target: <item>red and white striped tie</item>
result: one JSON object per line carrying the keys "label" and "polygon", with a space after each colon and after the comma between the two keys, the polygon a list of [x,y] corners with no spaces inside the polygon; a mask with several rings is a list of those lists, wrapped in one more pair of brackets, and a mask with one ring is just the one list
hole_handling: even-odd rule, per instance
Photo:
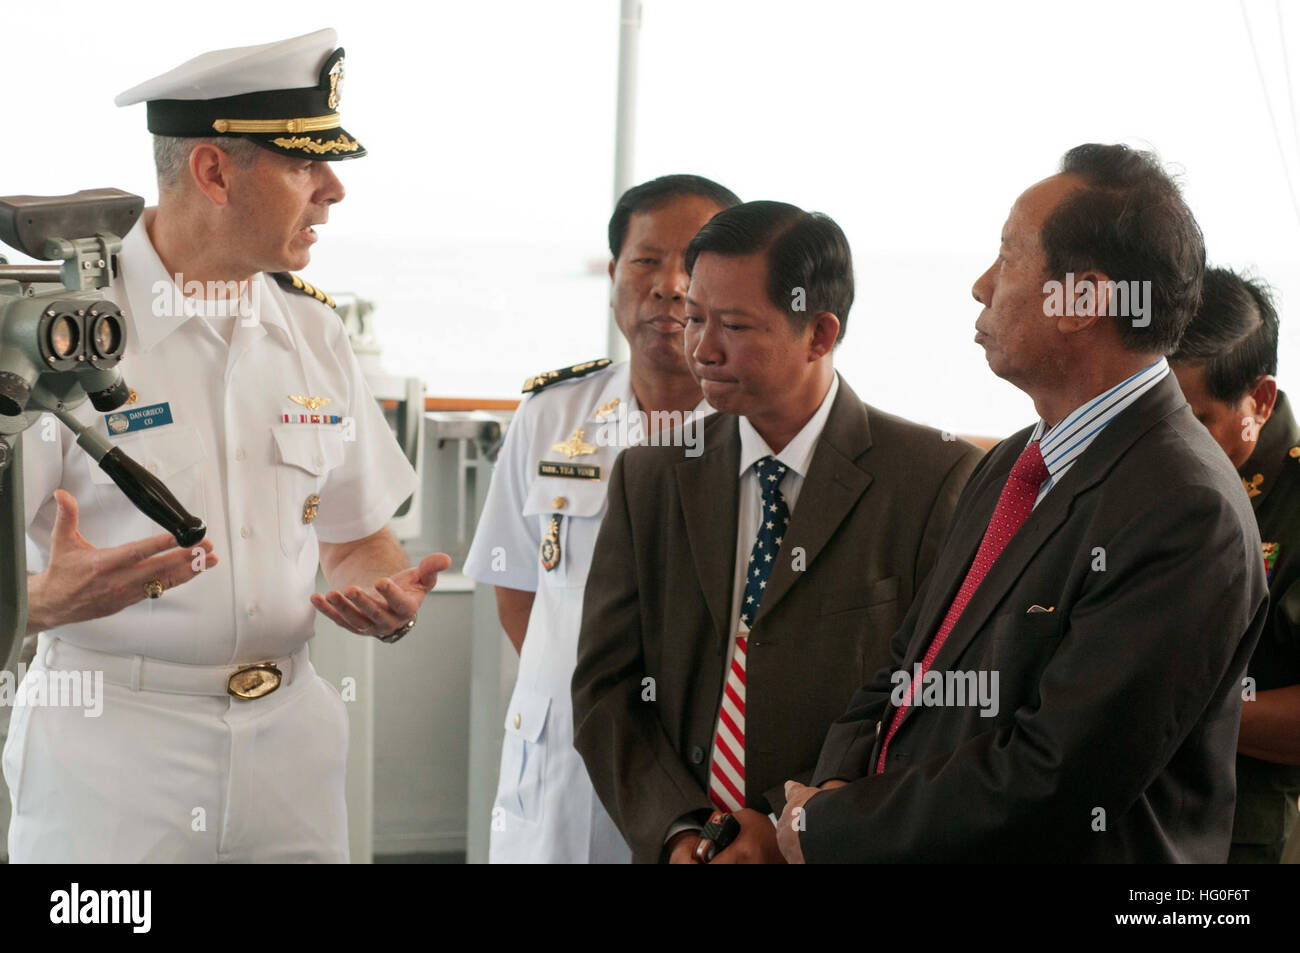
{"label": "red and white striped tie", "polygon": [[738,634],[735,643],[735,650],[726,680],[715,741],[709,788],[710,798],[718,809],[734,813],[744,807],[744,783],[745,669],[747,636]]}
{"label": "red and white striped tie", "polygon": [[738,610],[738,628],[732,660],[726,676],[710,768],[709,796],[718,809],[734,813],[745,806],[745,727],[747,642],[751,624],[755,623],[769,575],[779,553],[789,524],[790,511],[779,486],[788,469],[772,456],[765,456],[754,463],[754,470],[761,497],[758,531],[745,572],[745,584]]}

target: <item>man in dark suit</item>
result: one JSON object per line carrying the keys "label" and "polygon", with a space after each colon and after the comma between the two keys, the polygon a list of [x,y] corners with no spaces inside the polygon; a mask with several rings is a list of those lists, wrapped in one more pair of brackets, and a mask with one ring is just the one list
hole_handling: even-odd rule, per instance
{"label": "man in dark suit", "polygon": [[690,860],[703,822],[714,808],[734,814],[742,833],[717,861],[780,860],[773,821],[782,804],[782,782],[789,776],[810,777],[825,729],[864,677],[887,658],[888,639],[933,563],[957,497],[979,455],[973,446],[864,405],[832,368],[832,350],[843,334],[853,295],[851,255],[842,231],[828,218],[781,203],[757,202],[718,212],[688,245],[685,347],[689,364],[716,413],[703,424],[703,453],[692,458],[674,446],[630,447],[615,464],[587,585],[573,686],[575,740],[599,796],[640,862]]}
{"label": "man in dark suit", "polygon": [[[983,309],[975,327],[992,371],[1030,394],[1042,419],[989,451],[964,491],[937,566],[891,643],[893,662],[855,696],[827,738],[811,783],[790,782],[778,836],[786,860],[879,862],[989,860],[1222,862],[1228,853],[1235,792],[1233,766],[1245,668],[1265,617],[1266,589],[1254,518],[1233,468],[1190,410],[1166,362],[1196,307],[1204,269],[1203,241],[1195,219],[1154,157],[1119,146],[1084,145],[1065,154],[1060,173],[1028,189],[1010,210],[998,259],[973,287]],[[976,709],[953,692],[972,676],[994,684],[996,703]]]}

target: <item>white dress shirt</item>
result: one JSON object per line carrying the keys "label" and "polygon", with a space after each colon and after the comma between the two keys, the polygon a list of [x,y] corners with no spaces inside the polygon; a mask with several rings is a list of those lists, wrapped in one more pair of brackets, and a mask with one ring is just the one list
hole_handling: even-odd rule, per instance
{"label": "white dress shirt", "polygon": [[[187,510],[205,521],[219,564],[156,600],[146,599],[108,617],[69,624],[55,631],[62,640],[100,651],[202,665],[251,662],[290,655],[312,637],[316,612],[308,600],[315,587],[319,541],[346,543],[380,531],[416,486],[416,476],[370,391],[337,313],[310,296],[286,292],[268,275],[257,273],[249,283],[250,314],[232,318],[213,317],[197,298],[185,305],[148,237],[152,210],[124,237],[118,277],[104,295],[121,306],[128,323],[127,352],[119,367],[125,381],[137,393],[134,409],[166,404],[172,423],[114,434],[87,400],[73,414],[159,477]],[[38,425],[23,433],[26,518],[32,572],[46,568],[56,508],[51,493],[60,486],[78,499],[80,532],[96,547],[110,547],[157,534],[163,530],[138,510],[61,425],[48,431]],[[290,396],[328,398],[316,413],[340,418],[340,423],[284,423],[308,410]],[[303,509],[312,494],[320,496],[317,516],[307,522]],[[228,344],[218,327],[231,333]]]}
{"label": "white dress shirt", "polygon": [[839,375],[834,375],[830,386],[818,409],[793,439],[778,453],[774,453],[747,418],[741,417],[739,421],[740,451],[737,535],[730,631],[731,635],[724,672],[729,671],[736,635],[747,633],[750,628],[740,621],[741,603],[746,585],[750,554],[757,538],[763,503],[754,464],[765,456],[771,456],[787,468],[779,487],[792,517],[816,447],[838,390]]}
{"label": "white dress shirt", "polygon": [[1049,476],[1040,489],[1034,504],[1035,509],[1110,422],[1158,383],[1170,372],[1167,360],[1162,356],[1158,361],[1075,409],[1050,429],[1041,417],[1030,434],[1026,446],[1036,440],[1040,440],[1040,448]]}
{"label": "white dress shirt", "polygon": [[[757,537],[763,504],[754,463],[766,456],[772,456],[787,468],[779,487],[792,517],[818,442],[838,391],[839,378],[836,374],[816,412],[790,442],[779,452],[774,453],[747,418],[741,417],[738,426],[741,445],[738,476],[739,482],[736,548],[729,643],[723,667],[723,688],[734,656],[737,634],[748,634],[749,627],[740,621],[741,605],[746,584],[750,555]],[[684,817],[670,827],[666,840],[685,830],[699,829],[700,825],[691,817]],[[709,766],[715,756],[717,729],[715,724]]]}

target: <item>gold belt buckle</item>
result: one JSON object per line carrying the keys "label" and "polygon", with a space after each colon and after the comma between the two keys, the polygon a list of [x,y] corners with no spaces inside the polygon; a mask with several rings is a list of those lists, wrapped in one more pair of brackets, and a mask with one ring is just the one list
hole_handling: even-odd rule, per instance
{"label": "gold belt buckle", "polygon": [[282,673],[273,663],[265,662],[244,667],[231,675],[228,680],[228,694],[248,700],[264,697],[279,688],[282,680]]}

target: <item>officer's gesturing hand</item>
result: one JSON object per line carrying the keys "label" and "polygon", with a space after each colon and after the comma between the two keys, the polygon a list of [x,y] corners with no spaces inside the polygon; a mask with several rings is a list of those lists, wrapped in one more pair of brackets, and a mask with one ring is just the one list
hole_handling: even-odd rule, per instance
{"label": "officer's gesturing hand", "polygon": [[[407,561],[399,545],[389,530],[385,529],[369,537],[346,544],[320,544],[321,565],[326,577],[336,588],[324,594],[313,594],[311,600],[313,607],[341,627],[358,634],[384,638],[396,633],[413,620],[425,597],[435,587],[438,574],[450,568],[452,560],[446,554],[436,553],[425,556],[417,566],[400,568]],[[363,579],[375,580],[367,585],[346,582]]]}
{"label": "officer's gesturing hand", "polygon": [[177,547],[174,538],[166,533],[111,548],[96,548],[78,532],[78,505],[73,495],[58,489],[53,494],[58,508],[51,536],[49,565],[45,571],[28,576],[28,634],[72,623],[109,616],[148,597],[152,582],[160,584],[163,591],[182,585],[218,563],[212,544],[206,539],[193,549]]}

